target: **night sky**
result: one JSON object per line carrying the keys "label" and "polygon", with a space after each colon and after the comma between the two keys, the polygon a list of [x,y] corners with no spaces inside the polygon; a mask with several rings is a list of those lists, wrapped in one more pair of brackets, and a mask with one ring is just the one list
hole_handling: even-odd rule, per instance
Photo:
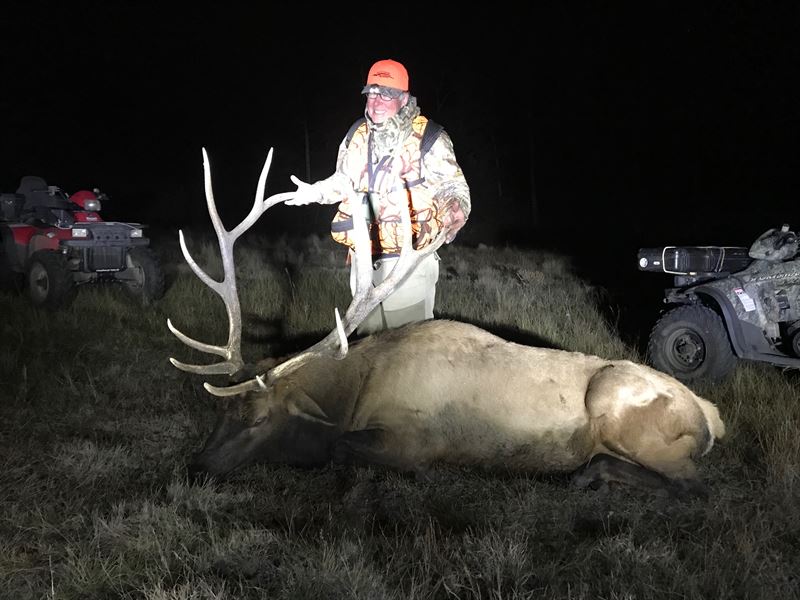
{"label": "night sky", "polygon": [[[181,10],[147,2],[30,3],[3,10],[0,55],[3,72],[0,188],[14,192],[21,176],[34,173],[69,192],[98,186],[111,196],[103,215],[168,228],[204,222],[201,147],[209,149],[220,212],[230,227],[248,211],[267,149],[276,148],[267,192],[292,190],[289,174],[316,180],[333,172],[337,144],[364,108],[360,91],[370,64],[388,57],[404,62],[423,113],[446,127],[473,193],[473,216],[460,239],[465,243],[489,242],[534,245],[561,240],[575,245],[746,244],[767,228],[786,221],[800,227],[797,192],[800,163],[797,147],[800,112],[797,93],[799,4],[795,2],[631,3],[550,2],[513,10],[495,1],[473,9],[437,9],[420,2],[377,9],[363,3],[316,9],[297,3],[286,9],[264,1],[246,9],[235,2],[193,3]],[[259,227],[302,233],[327,231],[332,207],[275,208],[263,217]]]}

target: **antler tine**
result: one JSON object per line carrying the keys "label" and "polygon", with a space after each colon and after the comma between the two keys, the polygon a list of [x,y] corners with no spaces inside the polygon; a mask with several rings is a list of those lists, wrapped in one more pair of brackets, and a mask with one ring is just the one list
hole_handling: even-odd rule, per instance
{"label": "antler tine", "polygon": [[168,328],[183,342],[194,349],[224,357],[224,361],[207,365],[190,365],[170,357],[170,362],[179,369],[196,374],[232,374],[241,369],[244,363],[241,354],[241,311],[236,284],[233,248],[235,241],[256,222],[263,212],[275,204],[294,197],[294,192],[279,193],[262,200],[265,188],[267,175],[272,162],[273,148],[270,149],[259,179],[253,206],[245,219],[231,231],[226,231],[216,208],[211,180],[210,164],[206,150],[203,147],[204,175],[205,189],[208,211],[217,236],[223,265],[224,274],[221,281],[214,280],[196,263],[187,248],[183,232],[179,230],[179,240],[183,256],[195,274],[208,286],[223,299],[228,317],[229,333],[226,346],[213,345],[198,341],[182,333],[167,319]]}

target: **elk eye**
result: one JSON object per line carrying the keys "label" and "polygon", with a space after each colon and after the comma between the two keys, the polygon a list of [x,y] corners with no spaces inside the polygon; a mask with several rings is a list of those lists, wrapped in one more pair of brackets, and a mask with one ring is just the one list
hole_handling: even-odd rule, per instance
{"label": "elk eye", "polygon": [[259,417],[253,421],[252,426],[257,426],[259,425],[266,420],[267,417],[268,416],[264,415]]}

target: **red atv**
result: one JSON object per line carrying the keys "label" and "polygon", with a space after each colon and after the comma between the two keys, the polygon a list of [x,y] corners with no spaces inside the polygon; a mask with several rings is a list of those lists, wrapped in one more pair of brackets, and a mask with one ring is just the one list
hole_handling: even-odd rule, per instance
{"label": "red atv", "polygon": [[0,194],[0,287],[19,287],[23,278],[33,304],[51,308],[67,305],[73,300],[77,286],[88,283],[119,283],[140,304],[148,304],[164,294],[164,276],[156,256],[148,246],[150,241],[143,236],[143,226],[135,223],[107,222],[100,217],[101,201],[108,198],[96,189],[92,191],[84,190],[68,195],[56,186],[48,186],[44,179],[34,176],[24,176],[17,192]]}

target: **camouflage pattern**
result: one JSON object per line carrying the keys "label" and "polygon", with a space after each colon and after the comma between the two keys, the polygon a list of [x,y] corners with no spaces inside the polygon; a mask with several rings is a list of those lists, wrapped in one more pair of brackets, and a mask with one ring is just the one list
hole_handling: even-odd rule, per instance
{"label": "camouflage pattern", "polygon": [[[332,236],[338,242],[353,247],[351,235],[353,209],[348,191],[355,189],[358,194],[358,201],[367,200],[371,205],[373,216],[370,226],[374,257],[397,256],[401,246],[401,211],[410,211],[415,249],[423,248],[435,238],[446,221],[448,211],[457,203],[468,218],[471,206],[469,187],[455,158],[452,141],[445,131],[441,132],[428,153],[421,161],[420,145],[428,119],[419,114],[415,98],[411,97],[408,104],[391,119],[379,125],[372,123],[369,118],[354,132],[349,145],[340,144],[336,174],[324,181],[324,194],[328,202],[339,201],[340,205],[332,224]],[[372,158],[372,173],[368,162]]]}

